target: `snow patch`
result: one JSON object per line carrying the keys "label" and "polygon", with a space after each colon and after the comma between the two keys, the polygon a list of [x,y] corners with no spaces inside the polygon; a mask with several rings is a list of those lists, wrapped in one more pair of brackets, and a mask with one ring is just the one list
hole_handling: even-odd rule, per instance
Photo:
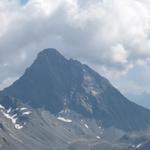
{"label": "snow patch", "polygon": [[13,118],[17,117],[17,114],[15,114],[12,116]]}
{"label": "snow patch", "polygon": [[[6,113],[2,110],[1,111],[6,118],[11,120],[11,121],[14,125],[16,129],[22,129],[24,127],[16,123],[18,118],[17,119],[17,114],[15,114],[12,116]],[[9,112],[8,110],[7,112]]]}
{"label": "snow patch", "polygon": [[84,126],[88,129],[89,128],[87,124],[84,124]]}
{"label": "snow patch", "polygon": [[22,110],[20,111],[27,110],[27,108],[25,107],[23,107],[19,109]]}
{"label": "snow patch", "polygon": [[8,119],[10,119],[13,124],[17,124],[16,123],[17,118],[16,118],[12,116],[11,116],[3,111],[2,110],[3,115]]}
{"label": "snow patch", "polygon": [[62,118],[64,117],[57,117],[57,119],[64,122],[71,123],[72,121],[73,120]]}
{"label": "snow patch", "polygon": [[141,144],[139,144],[135,147],[138,148],[139,148],[143,145]]}
{"label": "snow patch", "polygon": [[91,94],[94,96],[98,95],[97,91],[95,90],[91,90]]}
{"label": "snow patch", "polygon": [[30,115],[31,113],[31,111],[27,111],[29,112],[23,112],[22,115]]}
{"label": "snow patch", "polygon": [[5,109],[4,106],[0,105],[0,109]]}
{"label": "snow patch", "polygon": [[24,127],[18,124],[15,124],[15,128],[19,130],[23,128]]}
{"label": "snow patch", "polygon": [[10,107],[7,111],[7,113],[10,113],[11,112],[11,108]]}

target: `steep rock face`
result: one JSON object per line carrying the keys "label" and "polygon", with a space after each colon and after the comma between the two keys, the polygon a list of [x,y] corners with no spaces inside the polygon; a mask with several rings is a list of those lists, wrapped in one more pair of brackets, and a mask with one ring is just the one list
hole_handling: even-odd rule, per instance
{"label": "steep rock face", "polygon": [[16,97],[18,99],[34,108],[44,108],[54,114],[57,115],[60,111],[68,109],[80,114],[85,117],[94,119],[105,128],[110,127],[115,127],[124,130],[134,130],[143,129],[149,126],[150,122],[150,111],[139,106],[129,101],[115,88],[110,84],[108,80],[101,76],[93,70],[87,66],[82,64],[77,61],[72,59],[68,60],[61,55],[57,50],[53,49],[47,49],[39,53],[37,58],[31,66],[26,70],[24,75],[12,85],[1,92],[1,95]]}

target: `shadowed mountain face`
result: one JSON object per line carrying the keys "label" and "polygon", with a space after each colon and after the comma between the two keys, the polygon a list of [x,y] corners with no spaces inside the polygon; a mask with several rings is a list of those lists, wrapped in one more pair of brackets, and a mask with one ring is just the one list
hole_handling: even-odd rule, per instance
{"label": "shadowed mountain face", "polygon": [[34,108],[44,108],[49,111],[53,114],[56,115],[63,110],[67,109],[77,113],[87,118],[91,118],[102,124],[103,128],[112,127],[112,126],[126,131],[133,130],[143,129],[149,126],[150,122],[150,111],[133,103],[129,101],[116,89],[110,84],[108,80],[101,76],[90,68],[73,59],[68,60],[62,56],[59,52],[54,49],[47,49],[39,53],[37,58],[31,66],[31,67],[26,70],[24,75],[11,86],[2,91],[0,95],[15,97],[20,100],[24,103],[29,105]]}

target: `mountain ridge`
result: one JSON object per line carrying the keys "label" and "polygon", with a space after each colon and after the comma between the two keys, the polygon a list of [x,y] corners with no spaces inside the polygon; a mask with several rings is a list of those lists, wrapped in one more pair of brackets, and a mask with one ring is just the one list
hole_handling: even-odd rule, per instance
{"label": "mountain ridge", "polygon": [[68,60],[63,56],[55,49],[46,49],[39,53],[37,57],[31,66],[25,72],[23,76],[9,87],[1,91],[0,95],[5,95],[15,97],[20,100],[24,103],[29,105],[34,108],[43,108],[47,110],[56,115],[63,110],[69,109],[81,115],[86,118],[91,118],[101,123],[104,128],[114,127],[119,129],[128,131],[131,130],[137,130],[147,128],[150,124],[150,111],[139,106],[130,101],[120,93],[117,89],[113,87],[107,79],[101,76],[96,72],[92,69],[86,65],[82,64],[78,61],[71,59]]}

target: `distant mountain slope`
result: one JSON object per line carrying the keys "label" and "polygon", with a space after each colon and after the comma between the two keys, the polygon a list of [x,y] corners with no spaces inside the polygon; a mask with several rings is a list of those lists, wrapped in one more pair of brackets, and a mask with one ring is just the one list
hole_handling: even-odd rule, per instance
{"label": "distant mountain slope", "polygon": [[129,99],[142,106],[146,108],[150,109],[150,93],[149,93],[143,92],[145,93],[139,94],[135,95],[137,94],[132,94],[130,93],[131,94],[127,93],[126,95]]}
{"label": "distant mountain slope", "polygon": [[57,50],[53,49],[46,49],[39,53],[37,58],[31,66],[26,70],[24,75],[11,86],[3,90],[0,94],[3,96],[8,96],[15,97],[25,104],[27,104],[34,108],[43,108],[56,115],[62,111],[70,110],[79,114],[86,118],[90,118],[96,120],[98,124],[105,128],[113,127],[127,131],[134,130],[144,129],[150,125],[150,111],[131,102],[126,98],[115,88],[110,84],[108,80],[101,76],[90,68],[73,59],[68,60],[61,55]]}

